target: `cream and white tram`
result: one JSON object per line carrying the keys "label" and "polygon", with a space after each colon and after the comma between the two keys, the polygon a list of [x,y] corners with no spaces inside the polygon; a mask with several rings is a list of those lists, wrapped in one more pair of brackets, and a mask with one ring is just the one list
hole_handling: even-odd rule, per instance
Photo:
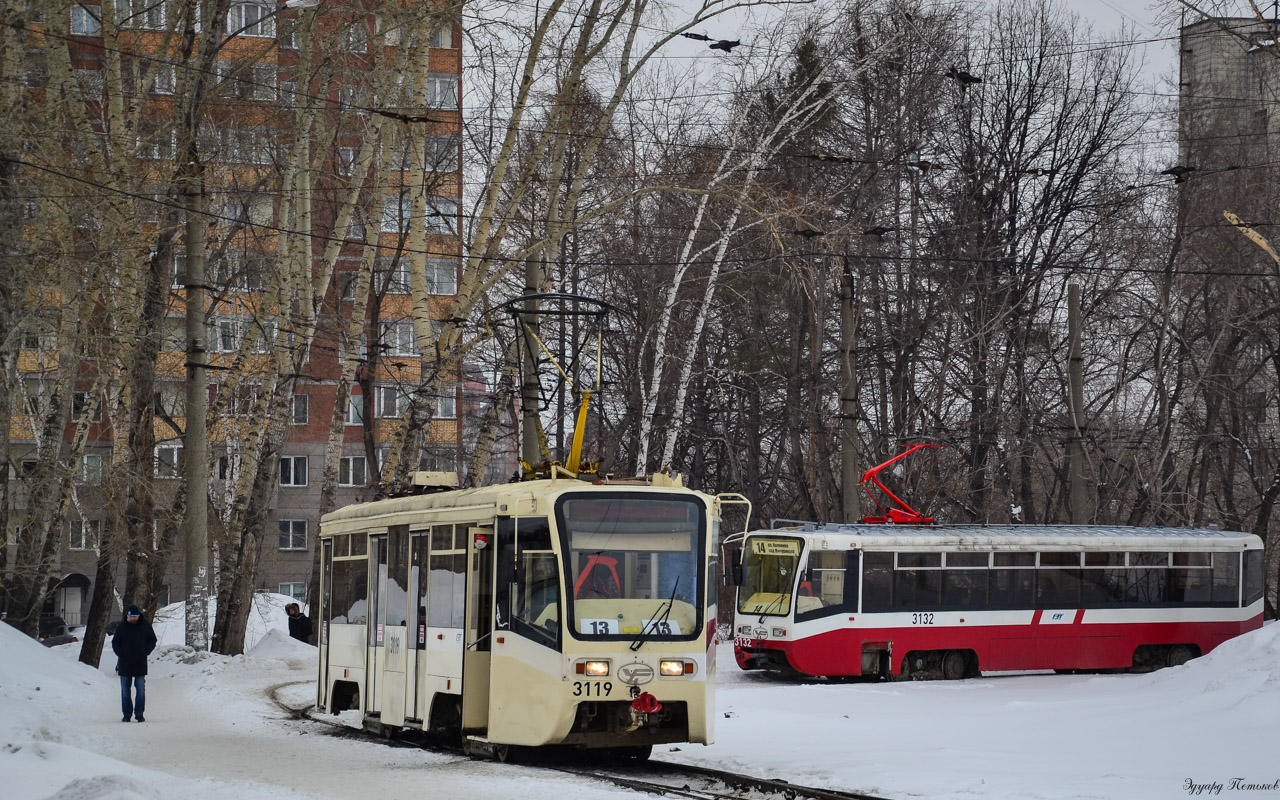
{"label": "cream and white tram", "polygon": [[721,504],[739,500],[699,493],[657,476],[648,484],[604,484],[561,478],[416,495],[349,506],[322,518],[320,540],[322,567],[317,707],[333,713],[360,708],[366,727],[385,732],[407,727],[462,740],[463,749],[507,758],[511,746],[569,745],[584,748],[615,748],[644,757],[654,743],[713,742],[717,546]]}

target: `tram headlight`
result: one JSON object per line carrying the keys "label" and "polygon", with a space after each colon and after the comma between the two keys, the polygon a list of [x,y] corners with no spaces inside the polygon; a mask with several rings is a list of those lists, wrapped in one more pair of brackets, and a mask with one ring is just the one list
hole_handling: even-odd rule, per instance
{"label": "tram headlight", "polygon": [[587,661],[582,663],[582,674],[593,677],[604,677],[609,675],[610,669],[609,661]]}
{"label": "tram headlight", "polygon": [[660,676],[669,677],[683,676],[687,672],[692,674],[694,664],[680,660],[661,660],[659,667]]}
{"label": "tram headlight", "polygon": [[771,629],[771,635],[776,638],[783,638],[786,636],[787,632],[785,628],[776,627]]}
{"label": "tram headlight", "polygon": [[752,627],[748,624],[739,626],[738,631],[739,634],[745,636],[751,636],[752,632]]}

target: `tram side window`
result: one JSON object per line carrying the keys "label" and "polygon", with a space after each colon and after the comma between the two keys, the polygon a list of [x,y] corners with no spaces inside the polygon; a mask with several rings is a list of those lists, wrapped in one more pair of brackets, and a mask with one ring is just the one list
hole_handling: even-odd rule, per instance
{"label": "tram side window", "polygon": [[[509,563],[510,569],[500,566],[499,585],[499,604],[503,603],[502,593],[511,592],[510,609],[513,631],[540,644],[559,649],[560,594],[558,561],[551,547],[550,528],[545,518],[522,518],[516,521],[518,532],[514,546],[504,547],[499,554],[501,559]],[[498,521],[499,539],[503,541],[504,519]]]}
{"label": "tram side window", "polygon": [[945,568],[942,574],[942,604],[940,608],[954,610],[977,609],[985,608],[988,601],[987,597],[989,584],[988,552],[952,552],[945,554]]}
{"label": "tram side window", "polygon": [[464,624],[466,553],[453,553],[437,554],[433,553],[430,558],[430,567],[427,580],[428,588],[428,599],[427,610],[429,627],[462,628]]}
{"label": "tram side window", "polygon": [[428,593],[427,566],[429,562],[428,549],[429,535],[414,532],[411,543],[412,565],[411,579],[413,587],[413,602],[416,606],[415,623],[417,630],[414,635],[417,649],[426,649],[425,625],[427,624],[426,609],[428,602]]}
{"label": "tram side window", "polygon": [[[796,620],[810,619],[848,611],[856,611],[857,583],[857,569],[856,552],[847,553],[839,551],[814,551],[809,554],[807,570],[803,573],[796,602]],[[846,559],[851,556],[852,570],[846,569],[847,563]]]}
{"label": "tram side window", "polygon": [[1169,576],[1169,598],[1171,602],[1189,604],[1206,604],[1211,601],[1212,589],[1212,553],[1186,553],[1174,552],[1172,556],[1172,566]]}
{"label": "tram side window", "polygon": [[989,608],[1031,608],[1035,600],[1035,554],[1020,552],[995,552],[993,556],[993,566],[990,577]]}
{"label": "tram side window", "polygon": [[1244,568],[1243,605],[1248,606],[1263,597],[1264,585],[1263,552],[1259,550],[1244,551]]}
{"label": "tram side window", "polygon": [[1119,605],[1124,602],[1126,574],[1124,553],[1112,552],[1085,552],[1084,570],[1081,574],[1081,605],[1086,608],[1099,608]]}
{"label": "tram side window", "polygon": [[941,582],[941,553],[902,552],[897,554],[897,566],[894,572],[893,583],[893,606],[899,610],[921,609],[935,609],[940,605]]}
{"label": "tram side window", "polygon": [[1162,552],[1130,552],[1129,557],[1129,567],[1126,596],[1128,602],[1142,604],[1160,604],[1168,601],[1169,554]]}
{"label": "tram side window", "polygon": [[1037,572],[1037,608],[1073,608],[1079,606],[1081,594],[1080,588],[1081,578],[1081,552],[1041,552],[1040,557],[1040,568]]}
{"label": "tram side window", "polygon": [[1215,553],[1213,559],[1213,579],[1212,600],[1215,605],[1238,606],[1239,600],[1240,555],[1234,553]]}
{"label": "tram side window", "polygon": [[871,612],[888,611],[892,609],[893,563],[893,553],[863,552],[863,598],[862,609],[864,613]]}
{"label": "tram side window", "polygon": [[368,560],[363,558],[348,560],[334,560],[333,565],[331,605],[334,624],[366,624],[368,616]]}

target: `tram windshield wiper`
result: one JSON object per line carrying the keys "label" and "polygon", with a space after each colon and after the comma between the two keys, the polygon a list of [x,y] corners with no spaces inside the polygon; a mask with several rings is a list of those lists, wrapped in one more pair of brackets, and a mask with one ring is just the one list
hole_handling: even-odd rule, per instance
{"label": "tram windshield wiper", "polygon": [[789,597],[789,593],[784,593],[780,592],[775,599],[770,602],[761,612],[758,622],[762,624],[765,620],[765,617],[776,607],[781,607],[783,600]]}
{"label": "tram windshield wiper", "polygon": [[678,574],[670,597],[659,610],[658,615],[651,619],[649,625],[645,626],[630,646],[630,650],[634,652],[643,646],[649,634],[657,629],[668,619],[672,609],[680,581]]}

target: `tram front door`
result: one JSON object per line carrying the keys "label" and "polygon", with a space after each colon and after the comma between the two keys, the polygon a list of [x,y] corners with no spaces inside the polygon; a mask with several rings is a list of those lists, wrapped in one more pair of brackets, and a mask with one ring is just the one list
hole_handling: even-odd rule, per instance
{"label": "tram front door", "polygon": [[468,529],[468,569],[467,573],[462,693],[462,728],[464,733],[485,734],[488,727],[492,619],[494,581],[493,528],[472,527]]}

